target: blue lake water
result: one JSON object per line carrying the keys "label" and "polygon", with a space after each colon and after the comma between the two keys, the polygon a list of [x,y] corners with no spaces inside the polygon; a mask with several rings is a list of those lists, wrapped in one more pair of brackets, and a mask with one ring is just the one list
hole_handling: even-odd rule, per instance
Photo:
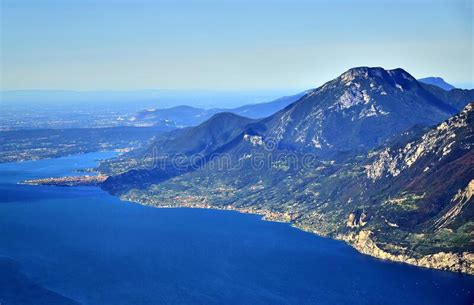
{"label": "blue lake water", "polygon": [[299,304],[404,304],[471,304],[474,299],[474,277],[465,275],[419,268],[402,264],[381,261],[361,254],[341,242],[323,238],[297,230],[286,224],[261,221],[259,216],[240,214],[236,212],[195,209],[159,209],[121,201],[94,187],[64,187],[19,185],[15,183],[23,179],[73,174],[74,170],[94,165],[97,159],[108,157],[112,153],[94,153],[49,160],[0,165],[0,301],[1,305],[16,304],[52,305],[57,304],[214,304]]}

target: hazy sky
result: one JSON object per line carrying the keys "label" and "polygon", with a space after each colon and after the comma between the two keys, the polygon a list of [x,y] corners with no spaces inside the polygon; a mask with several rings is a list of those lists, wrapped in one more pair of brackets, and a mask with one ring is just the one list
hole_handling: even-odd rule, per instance
{"label": "hazy sky", "polygon": [[82,1],[77,0],[49,1],[1,0],[1,89],[69,89],[82,90],[163,88],[170,89],[302,89],[315,87],[355,66],[381,66],[387,68],[402,67],[416,77],[441,76],[452,83],[473,86],[473,9],[471,0],[421,1],[222,1]]}

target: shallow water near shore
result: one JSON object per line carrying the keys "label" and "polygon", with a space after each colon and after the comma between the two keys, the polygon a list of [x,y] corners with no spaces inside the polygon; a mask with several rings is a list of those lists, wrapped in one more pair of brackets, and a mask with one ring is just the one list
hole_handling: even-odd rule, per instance
{"label": "shallow water near shore", "polygon": [[260,216],[228,211],[196,209],[159,209],[122,201],[94,187],[64,187],[24,185],[15,184],[20,180],[74,174],[74,170],[95,165],[97,159],[110,157],[114,153],[107,152],[71,156],[62,158],[19,163],[0,164],[0,293],[0,304],[189,304],[404,304],[471,304],[474,299],[474,276],[426,269],[379,260],[360,254],[342,242],[319,237],[296,229],[287,224],[262,221]]}

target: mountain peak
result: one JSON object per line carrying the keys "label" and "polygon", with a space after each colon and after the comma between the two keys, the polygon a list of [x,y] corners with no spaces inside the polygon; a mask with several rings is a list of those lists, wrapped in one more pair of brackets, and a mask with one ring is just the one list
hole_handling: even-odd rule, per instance
{"label": "mountain peak", "polygon": [[331,153],[336,150],[344,151],[370,148],[378,145],[385,139],[395,135],[417,124],[428,125],[436,124],[454,114],[456,110],[426,90],[412,75],[400,68],[389,70],[379,67],[355,67],[345,72],[338,77],[311,91],[289,107],[269,119],[272,125],[268,128],[270,136],[281,142],[282,147],[297,147],[302,150],[317,151],[322,157],[327,152]]}
{"label": "mountain peak", "polygon": [[355,67],[348,70],[342,74],[338,78],[345,82],[351,82],[354,80],[359,78],[364,79],[368,79],[381,78],[386,80],[392,78],[399,79],[403,79],[407,81],[415,81],[416,79],[406,71],[400,68],[393,69],[391,70],[387,70],[381,67],[372,67],[363,66],[359,67]]}
{"label": "mountain peak", "polygon": [[374,68],[362,66],[364,67],[355,67],[348,70],[342,74],[341,74],[339,78],[343,81],[347,83],[347,82],[351,82],[357,78],[368,78],[375,75],[382,76],[382,74],[387,72],[382,68],[380,67],[372,67]]}

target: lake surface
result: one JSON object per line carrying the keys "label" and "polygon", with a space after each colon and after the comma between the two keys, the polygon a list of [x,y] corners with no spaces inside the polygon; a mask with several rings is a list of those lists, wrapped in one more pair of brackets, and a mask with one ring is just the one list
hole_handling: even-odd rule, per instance
{"label": "lake surface", "polygon": [[121,201],[94,187],[64,187],[17,185],[17,181],[24,179],[74,174],[74,170],[95,165],[97,159],[110,157],[113,153],[94,153],[57,159],[20,163],[0,164],[0,301],[1,305],[18,304],[50,305],[57,304],[209,304],[248,304],[252,305],[267,304],[372,304],[471,304],[474,299],[474,277],[465,275],[419,268],[402,264],[381,261],[361,254],[341,242],[323,238],[297,230],[286,224],[261,221],[259,216],[240,214],[236,212],[195,209],[159,209]]}

